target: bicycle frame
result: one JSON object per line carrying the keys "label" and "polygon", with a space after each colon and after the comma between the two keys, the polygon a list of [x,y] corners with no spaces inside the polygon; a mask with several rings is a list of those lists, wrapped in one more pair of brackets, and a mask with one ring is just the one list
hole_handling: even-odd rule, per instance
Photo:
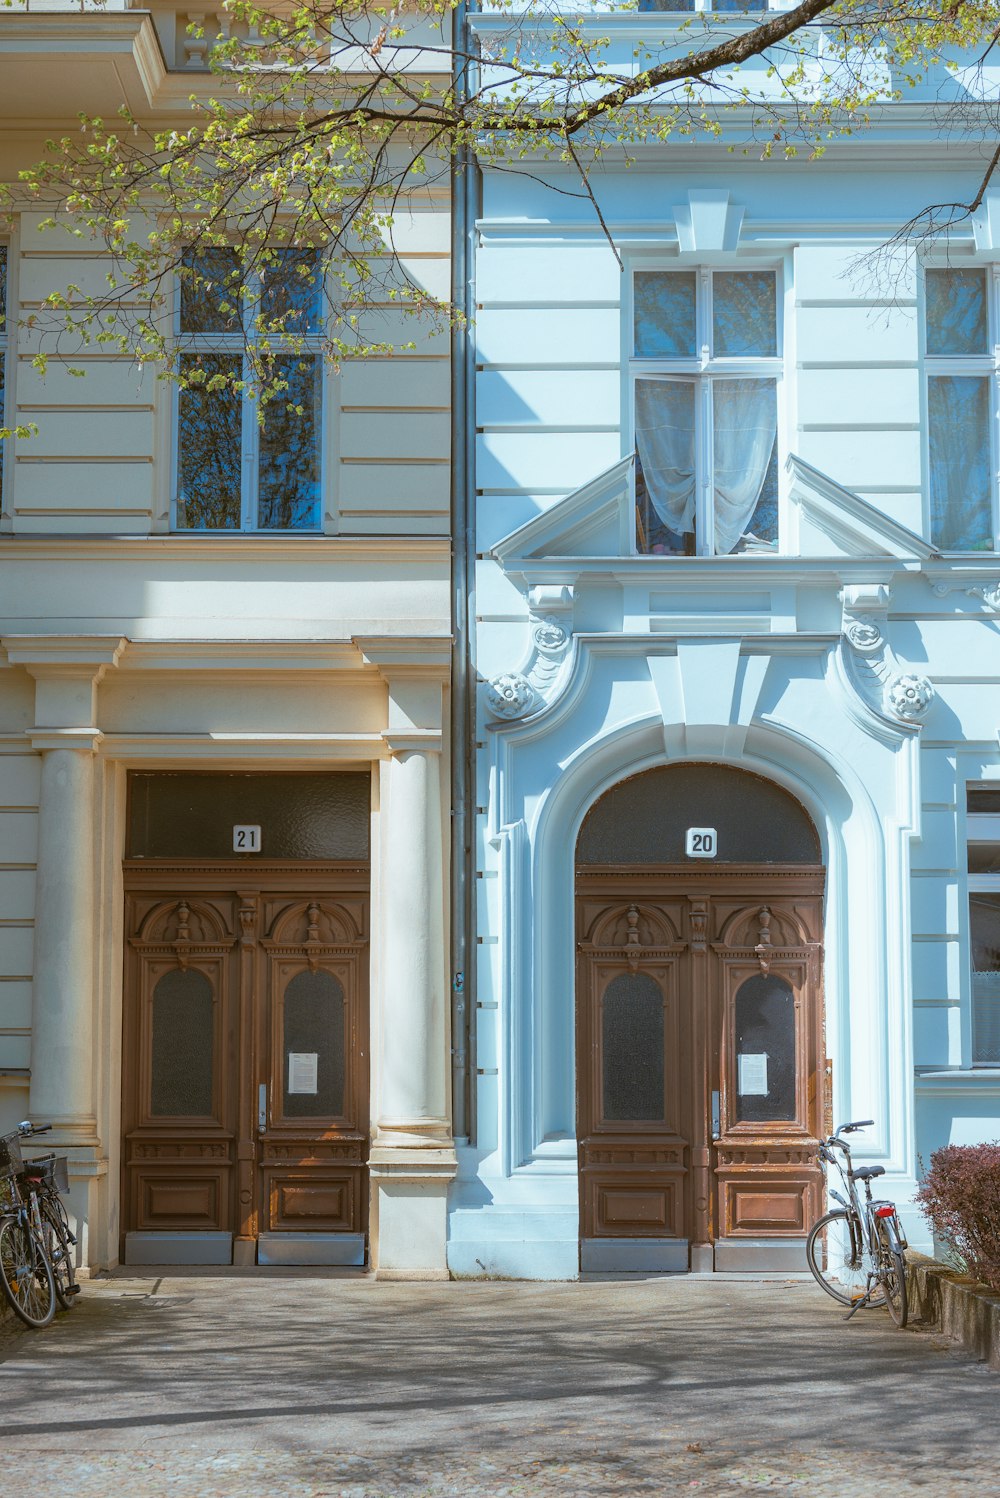
{"label": "bicycle frame", "polygon": [[861,1126],[854,1124],[843,1126],[821,1144],[819,1159],[836,1170],[846,1196],[828,1184],[828,1194],[846,1211],[848,1228],[851,1235],[851,1259],[866,1276],[866,1293],[851,1310],[850,1316],[869,1303],[879,1284],[880,1230],[884,1230],[891,1250],[902,1254],[907,1246],[894,1203],[872,1197],[870,1178],[864,1177],[865,1196],[862,1201],[853,1169],[850,1145],[841,1136],[842,1131],[852,1130]]}

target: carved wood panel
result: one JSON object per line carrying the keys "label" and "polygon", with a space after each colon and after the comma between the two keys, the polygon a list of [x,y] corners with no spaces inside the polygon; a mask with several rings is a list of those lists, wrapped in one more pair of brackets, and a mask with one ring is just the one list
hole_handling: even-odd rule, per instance
{"label": "carved wood panel", "polygon": [[260,1231],[367,1232],[369,902],[367,869],[289,867],[202,868],[145,864],[126,866],[126,954],[123,1011],[122,1231],[228,1231],[252,1248]]}

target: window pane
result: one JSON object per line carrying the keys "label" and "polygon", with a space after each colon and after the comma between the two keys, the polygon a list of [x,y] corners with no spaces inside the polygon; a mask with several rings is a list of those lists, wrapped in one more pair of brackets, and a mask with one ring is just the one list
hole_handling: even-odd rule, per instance
{"label": "window pane", "polygon": [[726,272],[713,274],[713,351],[716,356],[775,356],[777,352],[776,279],[774,272]]}
{"label": "window pane", "polygon": [[187,333],[224,332],[238,332],[239,320],[235,310],[239,307],[240,265],[236,250],[218,248],[184,255],[181,277],[181,331]]}
{"label": "window pane", "polygon": [[967,789],[967,812],[977,815],[1000,813],[1000,786],[994,785],[981,786],[969,785]]}
{"label": "window pane", "polygon": [[694,10],[694,0],[638,0],[638,8],[639,12],[648,11],[682,11],[689,12]]}
{"label": "window pane", "polygon": [[663,380],[637,380],[635,388],[637,537],[640,552],[693,554],[695,525],[695,387],[691,381]]}
{"label": "window pane", "polygon": [[318,250],[284,248],[272,252],[275,261],[261,270],[262,287],[260,309],[261,316],[269,322],[285,316],[284,329],[293,334],[304,334],[317,331],[320,323],[321,305],[321,270]]}
{"label": "window pane", "polygon": [[258,524],[261,528],[282,529],[311,529],[320,526],[320,426],[322,367],[318,357],[304,357],[277,362],[276,373],[289,386],[267,405],[260,439]]}
{"label": "window pane", "polygon": [[985,270],[928,270],[925,275],[926,321],[926,348],[929,355],[956,355],[986,353],[988,349],[988,323]]}
{"label": "window pane", "polygon": [[152,996],[152,1042],[150,1116],[189,1116],[205,1117],[213,1115],[213,1069],[214,1011],[212,985],[204,974],[194,969],[176,969],[163,975],[157,983]]}
{"label": "window pane", "polygon": [[1000,1065],[1000,892],[970,895],[970,920],[972,959],[973,1034],[973,1059],[976,1063]]}
{"label": "window pane", "polygon": [[[367,860],[369,856],[370,780],[368,772],[297,773],[135,772],[129,775],[128,858],[233,859],[233,826],[250,824],[261,826],[261,855],[266,859],[325,860]],[[256,855],[245,854],[243,860],[251,863]]]}
{"label": "window pane", "polygon": [[735,998],[737,1120],[742,1122],[790,1121],[796,1118],[795,1037],[795,1008],[793,991],[785,980],[775,975],[748,978],[740,987]]}
{"label": "window pane", "polygon": [[776,429],[777,414],[776,381],[743,379],[713,381],[715,545],[716,554],[724,555],[739,551],[775,550],[778,537]]}
{"label": "window pane", "polygon": [[931,542],[945,550],[966,551],[993,549],[989,425],[991,383],[988,377],[935,376],[928,379],[928,421],[929,425]]}
{"label": "window pane", "polygon": [[641,357],[694,357],[696,350],[696,322],[695,317],[696,277],[693,272],[637,272],[634,278],[634,323],[635,353]]}
{"label": "window pane", "polygon": [[663,1121],[665,1114],[664,1083],[664,1029],[663,994],[658,984],[645,974],[620,975],[607,986],[602,1003],[603,1118],[615,1121]]}
{"label": "window pane", "polygon": [[[210,391],[203,383],[179,391],[177,526],[182,529],[239,529],[241,524],[241,486],[242,398],[231,386]],[[205,372],[207,384],[215,374],[241,375],[241,360],[236,356],[218,354],[182,355],[182,373],[199,368]]]}
{"label": "window pane", "polygon": [[284,1117],[340,1117],[344,1110],[345,1050],[345,999],[343,987],[333,975],[324,971],[300,971],[289,983],[285,991],[283,1025],[283,1113]]}

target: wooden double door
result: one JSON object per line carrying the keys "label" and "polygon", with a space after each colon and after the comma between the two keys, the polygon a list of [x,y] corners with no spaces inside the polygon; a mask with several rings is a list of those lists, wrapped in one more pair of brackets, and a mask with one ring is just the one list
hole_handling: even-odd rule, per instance
{"label": "wooden double door", "polygon": [[369,895],[367,869],[256,864],[207,869],[140,862],[126,866],[126,944],[123,1039],[122,1246],[125,1263],[364,1263],[367,1224]]}
{"label": "wooden double door", "polygon": [[804,1266],[804,1237],[820,1209],[822,1181],[814,1153],[825,1122],[827,1088],[821,984],[822,868],[730,866],[693,878],[691,868],[577,869],[577,1083],[582,1267],[587,1270],[783,1269]]}

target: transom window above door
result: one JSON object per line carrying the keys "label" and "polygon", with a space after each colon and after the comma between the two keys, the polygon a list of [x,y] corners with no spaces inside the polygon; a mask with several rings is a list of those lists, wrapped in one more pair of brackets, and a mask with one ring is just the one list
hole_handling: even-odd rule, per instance
{"label": "transom window above door", "polygon": [[927,398],[929,536],[933,544],[945,551],[991,551],[997,549],[998,375],[997,339],[1000,335],[995,274],[981,267],[927,268],[924,278],[924,346]]}
{"label": "transom window above door", "polygon": [[773,270],[636,270],[633,276],[631,377],[635,451],[636,546],[641,554],[712,555],[776,551],[778,542],[778,392],[782,369],[777,277]]}
{"label": "transom window above door", "polygon": [[[220,248],[185,257],[178,301],[179,371],[185,381],[177,395],[175,525],[177,530],[271,532],[278,530],[320,530],[322,522],[322,424],[323,362],[319,344],[322,292],[318,252],[288,248],[272,252],[273,262],[262,270],[242,275],[236,251]],[[256,397],[255,354],[273,358],[273,376],[284,387],[262,406]]]}

